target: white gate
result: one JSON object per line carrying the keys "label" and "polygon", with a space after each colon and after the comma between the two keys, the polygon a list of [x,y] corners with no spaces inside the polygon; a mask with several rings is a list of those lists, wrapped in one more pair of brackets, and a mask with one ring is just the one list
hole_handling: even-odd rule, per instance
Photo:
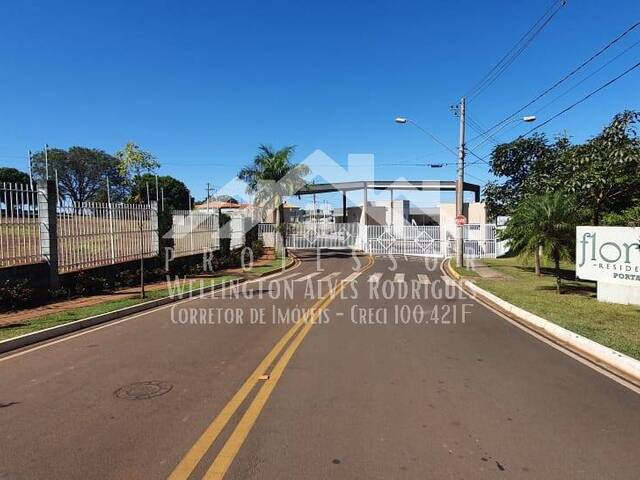
{"label": "white gate", "polygon": [[[358,223],[335,224],[331,223],[296,223],[287,225],[286,243],[288,248],[295,249],[326,248],[353,248],[362,250],[372,254],[390,254],[435,257],[455,256],[456,245],[455,238],[456,225],[430,226],[370,225],[365,227]],[[496,226],[489,224],[472,224],[464,226],[464,253],[469,258],[496,257]],[[260,224],[259,235],[265,239],[275,231],[272,224]]]}
{"label": "white gate", "polygon": [[[492,224],[468,224],[464,226],[463,232],[464,244],[463,242],[464,254],[467,258],[496,258],[496,225]],[[456,227],[452,225],[447,227],[447,249],[446,256],[455,256],[456,250],[455,231]]]}
{"label": "white gate", "polygon": [[330,223],[295,223],[287,225],[286,239],[287,247],[294,249],[319,248],[361,248],[362,243],[359,238],[360,226],[358,223],[344,223],[340,224]]}
{"label": "white gate", "polygon": [[443,250],[444,244],[440,226],[403,226],[385,225],[383,226],[367,226],[367,252],[374,254],[394,254],[427,256],[442,257],[446,254]]}

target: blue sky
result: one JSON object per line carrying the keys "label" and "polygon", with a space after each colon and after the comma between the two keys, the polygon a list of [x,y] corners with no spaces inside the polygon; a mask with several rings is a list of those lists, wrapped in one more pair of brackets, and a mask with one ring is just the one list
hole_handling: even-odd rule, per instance
{"label": "blue sky", "polygon": [[[551,0],[423,2],[353,1],[292,2],[118,1],[106,2],[4,2],[0,14],[0,106],[0,164],[25,169],[27,149],[39,150],[45,142],[56,147],[83,145],[114,152],[130,139],[156,155],[162,164],[160,172],[183,179],[198,198],[204,196],[206,181],[221,186],[252,158],[259,143],[298,145],[298,161],[318,149],[344,164],[349,153],[374,153],[377,179],[454,179],[455,168],[429,169],[425,162],[450,162],[456,159],[413,127],[394,125],[394,116],[407,115],[454,147],[457,141],[457,121],[448,107],[475,84],[549,6]],[[640,1],[571,0],[498,81],[468,106],[472,117],[487,127],[523,105],[640,18]],[[549,135],[565,130],[579,142],[596,133],[617,112],[627,108],[640,109],[640,68],[544,129]],[[539,114],[540,122],[637,62],[640,56],[639,45]],[[640,38],[640,28],[593,67],[597,67]],[[468,167],[469,181],[480,182],[489,177],[483,164]],[[525,131],[528,125],[513,129],[498,138],[505,141]]]}

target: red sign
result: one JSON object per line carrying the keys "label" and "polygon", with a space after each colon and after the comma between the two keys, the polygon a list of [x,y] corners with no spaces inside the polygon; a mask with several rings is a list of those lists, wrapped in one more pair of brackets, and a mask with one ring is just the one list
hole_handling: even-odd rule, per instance
{"label": "red sign", "polygon": [[463,215],[461,214],[456,216],[456,225],[461,226],[465,225],[466,221],[466,217]]}

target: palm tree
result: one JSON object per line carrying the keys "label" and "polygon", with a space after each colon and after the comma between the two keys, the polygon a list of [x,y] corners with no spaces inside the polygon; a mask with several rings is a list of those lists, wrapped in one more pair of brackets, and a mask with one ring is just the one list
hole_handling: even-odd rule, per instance
{"label": "palm tree", "polygon": [[253,163],[249,166],[242,168],[238,174],[239,178],[247,183],[247,192],[255,195],[254,199],[255,203],[275,210],[276,238],[276,251],[281,247],[284,254],[285,242],[282,236],[284,232],[283,224],[284,210],[283,206],[285,197],[293,195],[306,185],[304,177],[310,173],[309,167],[303,164],[294,164],[291,160],[295,151],[295,146],[286,146],[278,150],[263,144],[258,147],[258,153],[254,158]]}
{"label": "palm tree", "polygon": [[525,259],[534,256],[534,271],[537,276],[541,276],[541,240],[537,234],[535,226],[536,221],[531,215],[534,209],[535,198],[529,197],[520,203],[514,211],[505,228],[498,235],[501,240],[505,240],[509,242],[509,251],[513,252]]}
{"label": "palm tree", "polygon": [[561,294],[561,283],[560,264],[561,260],[571,258],[572,247],[575,240],[575,229],[577,218],[575,205],[572,199],[559,192],[528,197],[519,204],[501,237],[510,240],[510,248],[518,254],[527,256],[533,254],[536,258],[536,273],[539,274],[540,264],[539,254],[540,250],[554,262],[557,292]]}

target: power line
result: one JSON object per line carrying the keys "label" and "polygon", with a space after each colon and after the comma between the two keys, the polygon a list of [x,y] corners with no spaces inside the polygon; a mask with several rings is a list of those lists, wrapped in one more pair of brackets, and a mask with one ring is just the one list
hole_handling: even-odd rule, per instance
{"label": "power line", "polygon": [[474,120],[471,116],[467,114],[468,125],[477,133],[481,136],[485,136],[485,142],[489,141],[495,144],[501,143],[495,136],[489,134],[485,134],[485,128],[478,122]]}
{"label": "power line", "polygon": [[[600,72],[605,68],[628,52],[632,49],[640,44],[640,40],[638,40],[594,71],[547,103],[533,112],[536,115],[550,106],[562,98],[589,79],[591,78]],[[507,132],[511,131],[518,126],[515,122],[511,122],[504,125],[494,133],[498,133],[510,126],[512,127],[505,131]],[[486,142],[482,142],[473,148],[477,148]]]}
{"label": "power line", "polygon": [[577,87],[582,84],[587,80],[591,78],[619,58],[625,54],[630,50],[640,44],[640,40],[638,40],[614,57],[587,76],[559,95],[534,112],[536,114],[545,109],[567,94],[572,91]]}
{"label": "power line", "polygon": [[487,183],[487,179],[481,179],[481,178],[467,172],[464,174],[474,179],[483,183]]}
{"label": "power line", "polygon": [[[640,22],[636,22],[587,59],[552,85],[529,102],[501,121],[497,123],[484,132],[485,135],[507,122],[539,100],[553,90],[577,73],[590,63],[597,58],[636,28],[640,26]],[[481,136],[478,136],[469,141],[472,142]]]}
{"label": "power line", "polygon": [[518,41],[489,71],[476,85],[469,90],[465,96],[470,101],[477,97],[482,93],[502,75],[517,58],[533,41],[555,16],[566,3],[566,0],[555,0],[548,9]]}
{"label": "power line", "polygon": [[544,122],[531,129],[524,134],[517,138],[522,138],[537,130],[541,128],[565,113],[571,110],[591,97],[612,84],[632,71],[640,66],[640,61],[614,78],[610,80],[587,95],[581,99],[575,102],[553,116]]}

